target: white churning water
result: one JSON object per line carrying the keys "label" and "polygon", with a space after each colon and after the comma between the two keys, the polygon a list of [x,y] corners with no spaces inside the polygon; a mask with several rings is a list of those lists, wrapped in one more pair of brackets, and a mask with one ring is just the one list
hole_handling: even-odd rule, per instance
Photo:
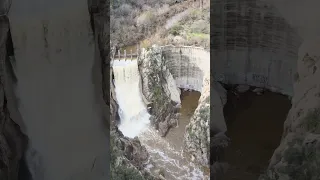
{"label": "white churning water", "polygon": [[170,139],[160,137],[156,130],[149,125],[149,121],[150,115],[148,114],[146,106],[143,101],[139,85],[140,77],[138,69],[137,61],[132,61],[116,60],[113,62],[114,80],[116,96],[119,107],[119,113],[121,121],[119,127],[120,131],[126,136],[131,138],[138,136],[141,142],[147,149],[150,155],[150,161],[146,168],[153,173],[159,168],[164,169],[166,180],[205,180],[209,179],[198,167],[187,159],[180,149],[176,149],[171,146]]}
{"label": "white churning water", "polygon": [[138,68],[137,61],[119,61],[115,60],[113,63],[114,79],[115,89],[117,101],[119,105],[119,115],[121,119],[121,122],[119,126],[120,131],[126,136],[132,138],[139,135],[142,131],[146,129],[149,122],[150,115],[148,114],[146,106],[143,101],[140,91],[139,86],[140,77]]}

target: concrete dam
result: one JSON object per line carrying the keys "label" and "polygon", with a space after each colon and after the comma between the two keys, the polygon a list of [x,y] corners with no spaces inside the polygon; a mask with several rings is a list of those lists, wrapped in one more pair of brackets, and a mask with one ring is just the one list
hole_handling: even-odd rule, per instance
{"label": "concrete dam", "polygon": [[[202,92],[202,83],[205,73],[210,73],[210,53],[202,47],[182,46],[181,47],[168,45],[166,46],[162,46],[160,47],[162,51],[162,55],[166,62],[166,65],[173,77],[175,81],[177,87]],[[138,53],[126,53],[126,50],[122,54],[119,50],[117,53],[113,52],[113,61],[136,61],[139,57],[139,52],[142,51],[137,51]]]}
{"label": "concrete dam", "polygon": [[[167,46],[161,46],[161,52],[165,65],[168,69],[170,73],[168,81],[169,89],[173,101],[180,102],[180,93],[178,88],[184,89],[188,89],[200,92],[201,93],[203,89],[207,89],[209,87],[203,87],[204,77],[210,75],[210,53],[204,49],[199,47],[194,47],[188,46],[178,47],[169,45]],[[146,49],[142,49],[141,54],[126,54],[126,52],[122,53],[118,50],[117,55],[113,54],[112,62],[113,70],[116,77],[120,73],[124,73],[126,70],[115,70],[122,66],[132,65],[139,66],[138,62],[138,58],[142,58],[144,50]],[[146,82],[142,86],[142,81],[147,81],[145,77],[141,77],[142,72],[137,69],[121,75],[124,80],[131,75],[136,74],[140,77],[135,81],[140,83],[139,84],[140,91],[142,98],[146,106],[150,103],[145,96],[148,96],[143,91],[143,89],[148,89]],[[116,78],[114,82],[116,84]]]}
{"label": "concrete dam", "polygon": [[247,84],[253,86],[269,89],[273,91],[292,96],[293,94],[293,81],[294,75],[297,71],[297,67],[298,49],[301,43],[301,39],[296,30],[292,28],[273,6],[257,1],[257,3],[251,3],[248,1],[223,1],[215,0],[213,8],[213,17],[218,20],[214,22],[212,30],[213,36],[212,54],[211,53],[214,64],[213,75],[215,80],[228,84]]}
{"label": "concrete dam", "polygon": [[210,53],[202,48],[196,47],[181,47],[163,46],[163,56],[167,63],[168,68],[170,71],[176,83],[179,88],[189,89],[200,92],[202,91],[203,81],[205,73],[210,73]]}
{"label": "concrete dam", "polygon": [[[146,91],[143,90],[147,88],[147,82],[142,85],[142,81],[147,81],[147,78],[142,75],[146,68],[138,68],[139,64],[139,59],[143,59],[147,63],[148,59],[144,57],[146,50],[142,49],[141,54],[135,55],[117,52],[113,57],[112,65],[113,64],[115,91],[117,102],[119,106],[118,111],[121,121],[118,127],[124,135],[132,138],[138,136],[141,142],[147,149],[153,161],[155,161],[158,167],[165,169],[166,173],[166,178],[171,179],[207,179],[208,177],[202,172],[198,166],[191,162],[186,161],[185,157],[178,151],[171,147],[169,140],[159,135],[154,128],[150,126],[150,116],[147,110],[147,106],[150,102],[148,100]],[[171,96],[171,100],[180,103],[180,90],[177,88],[188,89],[201,92],[208,87],[203,87],[204,83],[205,75],[210,74],[210,57],[209,52],[201,48],[195,47],[186,47],[160,46],[162,59],[170,73],[167,79],[167,83]]]}

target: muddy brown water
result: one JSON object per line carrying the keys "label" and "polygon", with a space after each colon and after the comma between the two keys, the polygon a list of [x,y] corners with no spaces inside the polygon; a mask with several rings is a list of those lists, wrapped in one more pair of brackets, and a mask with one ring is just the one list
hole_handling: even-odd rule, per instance
{"label": "muddy brown water", "polygon": [[183,153],[183,139],[185,132],[185,126],[189,123],[192,116],[198,104],[200,93],[193,91],[189,92],[187,91],[181,93],[181,99],[182,107],[180,111],[181,115],[179,119],[179,126],[170,130],[166,137],[160,137],[151,127],[139,136],[141,142],[147,149],[149,153],[151,158],[150,163],[152,165],[149,169],[153,174],[157,175],[160,169],[165,175],[165,180],[208,180],[209,178],[208,174],[204,172],[203,168],[198,166],[191,162],[186,153]]}
{"label": "muddy brown water", "polygon": [[224,108],[224,113],[228,129],[227,135],[231,138],[231,143],[227,149],[225,155],[226,161],[231,165],[224,179],[225,180],[257,180],[260,174],[264,172],[275,149],[279,146],[283,130],[283,125],[288,112],[291,107],[291,103],[288,97],[278,94],[270,92],[266,92],[262,95],[258,95],[250,91],[241,94],[238,98],[232,93],[228,91],[228,101]]}
{"label": "muddy brown water", "polygon": [[183,139],[185,131],[186,125],[189,124],[191,118],[194,113],[194,112],[198,105],[198,101],[200,97],[200,93],[196,91],[182,91],[181,96],[181,104],[182,106],[180,110],[181,115],[178,122],[178,127],[174,128],[171,129],[167,135],[166,138],[175,149],[181,151],[183,148]]}

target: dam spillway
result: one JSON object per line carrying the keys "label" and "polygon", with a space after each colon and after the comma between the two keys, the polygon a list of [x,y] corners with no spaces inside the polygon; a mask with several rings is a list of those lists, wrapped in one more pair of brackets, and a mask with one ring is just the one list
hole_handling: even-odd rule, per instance
{"label": "dam spillway", "polygon": [[138,68],[137,60],[130,61],[126,61],[116,60],[113,63],[114,79],[116,98],[119,105],[119,114],[121,121],[119,127],[123,134],[128,137],[133,138],[143,131],[147,126],[149,122],[150,115],[148,114],[146,106],[143,101],[141,91],[139,86],[140,76]]}
{"label": "dam spillway", "polygon": [[[188,89],[199,90],[201,93],[203,89],[204,74],[208,73],[209,67],[209,53],[200,48],[190,47],[182,47],[164,46],[160,51],[151,57],[147,54],[151,51],[143,49],[141,53],[136,60],[120,53],[114,55],[113,63],[114,80],[116,97],[119,108],[120,123],[118,127],[125,136],[134,137],[134,133],[137,135],[142,145],[145,146],[150,156],[150,162],[147,166],[151,173],[156,173],[156,170],[160,168],[164,170],[165,178],[169,180],[182,179],[198,180],[203,179],[208,179],[208,175],[204,173],[200,166],[190,161],[182,151],[182,147],[175,147],[175,138],[165,137],[161,137],[160,133],[153,127],[149,126],[145,126],[149,121],[144,114],[146,108],[142,106],[144,97],[151,102],[149,91],[148,78],[153,76],[148,76],[148,72],[153,72],[153,68],[149,66],[152,62],[156,60],[158,64],[165,64],[166,68],[164,75],[166,79],[166,85],[170,93],[171,100],[177,100],[181,102],[180,95],[178,91],[178,87]],[[185,132],[184,127],[190,121],[186,120],[186,122],[181,126],[183,130],[175,133],[182,133],[181,138]],[[139,87],[139,81],[142,81],[142,86]],[[179,59],[178,63],[174,64],[176,59]],[[145,127],[138,127],[143,123]],[[139,88],[143,89],[139,93]],[[155,45],[153,50],[157,49]],[[193,102],[197,105],[199,103]]]}

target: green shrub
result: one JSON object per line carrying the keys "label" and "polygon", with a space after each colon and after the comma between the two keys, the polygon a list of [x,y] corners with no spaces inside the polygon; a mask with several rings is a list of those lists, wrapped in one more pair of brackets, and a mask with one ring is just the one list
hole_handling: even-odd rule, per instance
{"label": "green shrub", "polygon": [[183,29],[183,27],[179,24],[177,24],[173,26],[169,31],[169,33],[175,36],[181,35],[180,34]]}
{"label": "green shrub", "polygon": [[201,20],[200,20],[193,22],[193,23],[190,28],[191,32],[193,33],[197,33],[210,34],[210,27],[209,23],[205,22],[207,21]]}

